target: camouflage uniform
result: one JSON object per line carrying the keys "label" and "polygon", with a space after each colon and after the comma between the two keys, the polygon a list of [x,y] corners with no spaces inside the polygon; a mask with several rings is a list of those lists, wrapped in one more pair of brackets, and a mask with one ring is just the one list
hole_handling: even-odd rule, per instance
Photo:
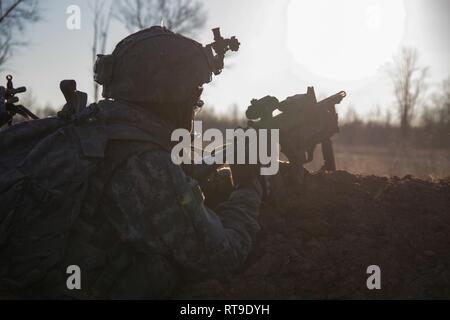
{"label": "camouflage uniform", "polygon": [[[80,297],[133,298],[154,298],[169,297],[181,279],[203,276],[224,276],[242,266],[252,246],[259,227],[257,220],[262,192],[260,184],[255,181],[232,192],[228,201],[220,204],[216,213],[205,206],[202,192],[197,182],[184,174],[183,170],[172,162],[167,141],[138,143],[136,150],[148,150],[136,152],[114,170],[100,200],[93,181],[91,191],[69,241],[66,265],[74,264],[79,265],[83,273],[83,284]],[[125,108],[119,104],[105,101],[104,109],[115,118],[141,128],[151,135],[152,127],[157,127],[161,140],[170,135],[170,128],[167,124],[161,125],[157,117],[150,114],[139,112],[132,108]],[[161,133],[161,127],[167,128],[166,134]],[[124,144],[118,143],[117,149],[123,148]],[[72,296],[73,292],[66,290],[65,294]]]}
{"label": "camouflage uniform", "polygon": [[[182,169],[171,161],[170,137],[174,128],[185,128],[192,121],[193,107],[199,104],[201,85],[211,80],[211,72],[219,74],[227,42],[216,48],[220,54],[213,55],[211,46],[205,46],[160,27],[152,27],[129,36],[119,43],[112,54],[99,56],[94,77],[103,87],[103,96],[108,99],[78,111],[70,109],[68,116],[41,120],[11,129],[1,135],[0,143],[8,152],[5,161],[0,161],[0,197],[7,206],[6,212],[0,212],[0,229],[9,231],[0,235],[0,295],[59,298],[169,298],[182,279],[201,276],[224,276],[243,265],[259,229],[257,218],[263,190],[256,179],[240,186],[218,208],[216,213],[205,207],[202,192],[197,182],[185,175]],[[66,267],[77,264],[81,270],[81,290],[69,290],[66,286]]]}

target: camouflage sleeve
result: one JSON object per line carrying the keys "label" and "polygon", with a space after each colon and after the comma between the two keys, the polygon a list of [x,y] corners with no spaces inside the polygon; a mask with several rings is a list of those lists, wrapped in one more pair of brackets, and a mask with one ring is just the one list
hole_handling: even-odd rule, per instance
{"label": "camouflage sleeve", "polygon": [[123,239],[134,244],[139,250],[169,256],[185,269],[210,274],[221,274],[239,268],[246,259],[260,227],[257,222],[262,192],[261,187],[257,182],[253,185],[235,190],[227,201],[219,206],[218,215],[203,204],[203,195],[197,182],[184,174],[181,168],[173,164],[168,153],[161,151],[152,151],[138,157],[131,157],[124,166],[118,169],[111,181],[111,200],[117,209],[115,214],[111,213],[111,218]]}

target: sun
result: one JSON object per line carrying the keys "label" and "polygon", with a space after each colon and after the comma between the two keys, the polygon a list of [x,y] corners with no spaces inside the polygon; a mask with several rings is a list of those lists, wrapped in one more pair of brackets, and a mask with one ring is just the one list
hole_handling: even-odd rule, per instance
{"label": "sun", "polygon": [[315,74],[329,79],[350,80],[357,80],[368,77],[376,73],[380,66],[389,61],[398,49],[402,40],[405,21],[405,13],[403,0],[330,0],[291,0],[288,6],[287,15],[287,46],[296,62]]}

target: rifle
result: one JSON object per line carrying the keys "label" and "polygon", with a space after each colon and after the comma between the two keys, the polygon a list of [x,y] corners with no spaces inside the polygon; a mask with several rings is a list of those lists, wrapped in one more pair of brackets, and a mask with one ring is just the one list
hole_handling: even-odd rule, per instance
{"label": "rifle", "polygon": [[[253,99],[246,112],[249,128],[260,129],[279,129],[281,150],[289,160],[288,168],[292,171],[289,175],[298,183],[303,183],[305,170],[304,165],[314,160],[314,151],[318,144],[321,144],[324,163],[320,171],[336,171],[336,165],[331,137],[339,131],[338,120],[335,105],[340,103],[346,94],[343,90],[325,99],[318,102],[313,87],[308,87],[306,93],[292,96],[280,102],[276,97],[266,96],[260,99]],[[210,175],[217,170],[220,165],[211,165],[201,164],[195,165],[191,175],[199,181],[201,185],[205,183]],[[225,146],[218,152],[225,153],[230,149]],[[279,114],[273,116],[274,110],[278,110]]]}
{"label": "rifle", "polygon": [[[289,97],[283,101],[279,102],[277,98],[272,96],[266,96],[259,100],[253,99],[250,106],[247,108],[246,115],[249,120],[247,125],[256,129],[279,129],[281,151],[285,154],[289,161],[290,167],[293,171],[293,176],[302,182],[304,171],[303,165],[310,162],[314,159],[314,151],[317,145],[321,144],[324,163],[320,171],[335,171],[336,167],[334,153],[331,138],[333,135],[339,132],[338,120],[338,116],[336,112],[335,105],[340,103],[346,95],[345,91],[341,91],[323,100],[318,102],[313,87],[308,87],[306,94],[299,94]],[[272,114],[277,109],[280,113],[274,116]]]}
{"label": "rifle", "polygon": [[20,99],[14,95],[21,93],[26,92],[26,87],[14,88],[12,80],[14,78],[10,75],[6,75],[7,83],[6,88],[0,85],[0,129],[3,125],[7,124],[11,127],[13,118],[17,113],[27,119],[39,119],[36,115],[22,105],[18,105],[16,104]]}

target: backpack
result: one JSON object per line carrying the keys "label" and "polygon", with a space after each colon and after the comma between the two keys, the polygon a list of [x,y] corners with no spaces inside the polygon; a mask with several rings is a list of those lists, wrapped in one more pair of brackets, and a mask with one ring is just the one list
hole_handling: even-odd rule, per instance
{"label": "backpack", "polygon": [[[83,113],[69,121],[57,118],[49,118],[20,123],[0,132],[0,295],[13,296],[20,292],[21,296],[32,288],[46,283],[65,282],[66,273],[61,272],[67,242],[71,228],[79,215],[86,197],[90,181],[101,173],[102,188],[116,167],[132,155],[160,144],[154,136],[132,126],[122,123],[117,124],[97,121],[101,103],[88,106]],[[122,143],[120,148],[114,148],[115,154],[110,156],[107,150],[112,141],[138,141],[138,143]]]}

